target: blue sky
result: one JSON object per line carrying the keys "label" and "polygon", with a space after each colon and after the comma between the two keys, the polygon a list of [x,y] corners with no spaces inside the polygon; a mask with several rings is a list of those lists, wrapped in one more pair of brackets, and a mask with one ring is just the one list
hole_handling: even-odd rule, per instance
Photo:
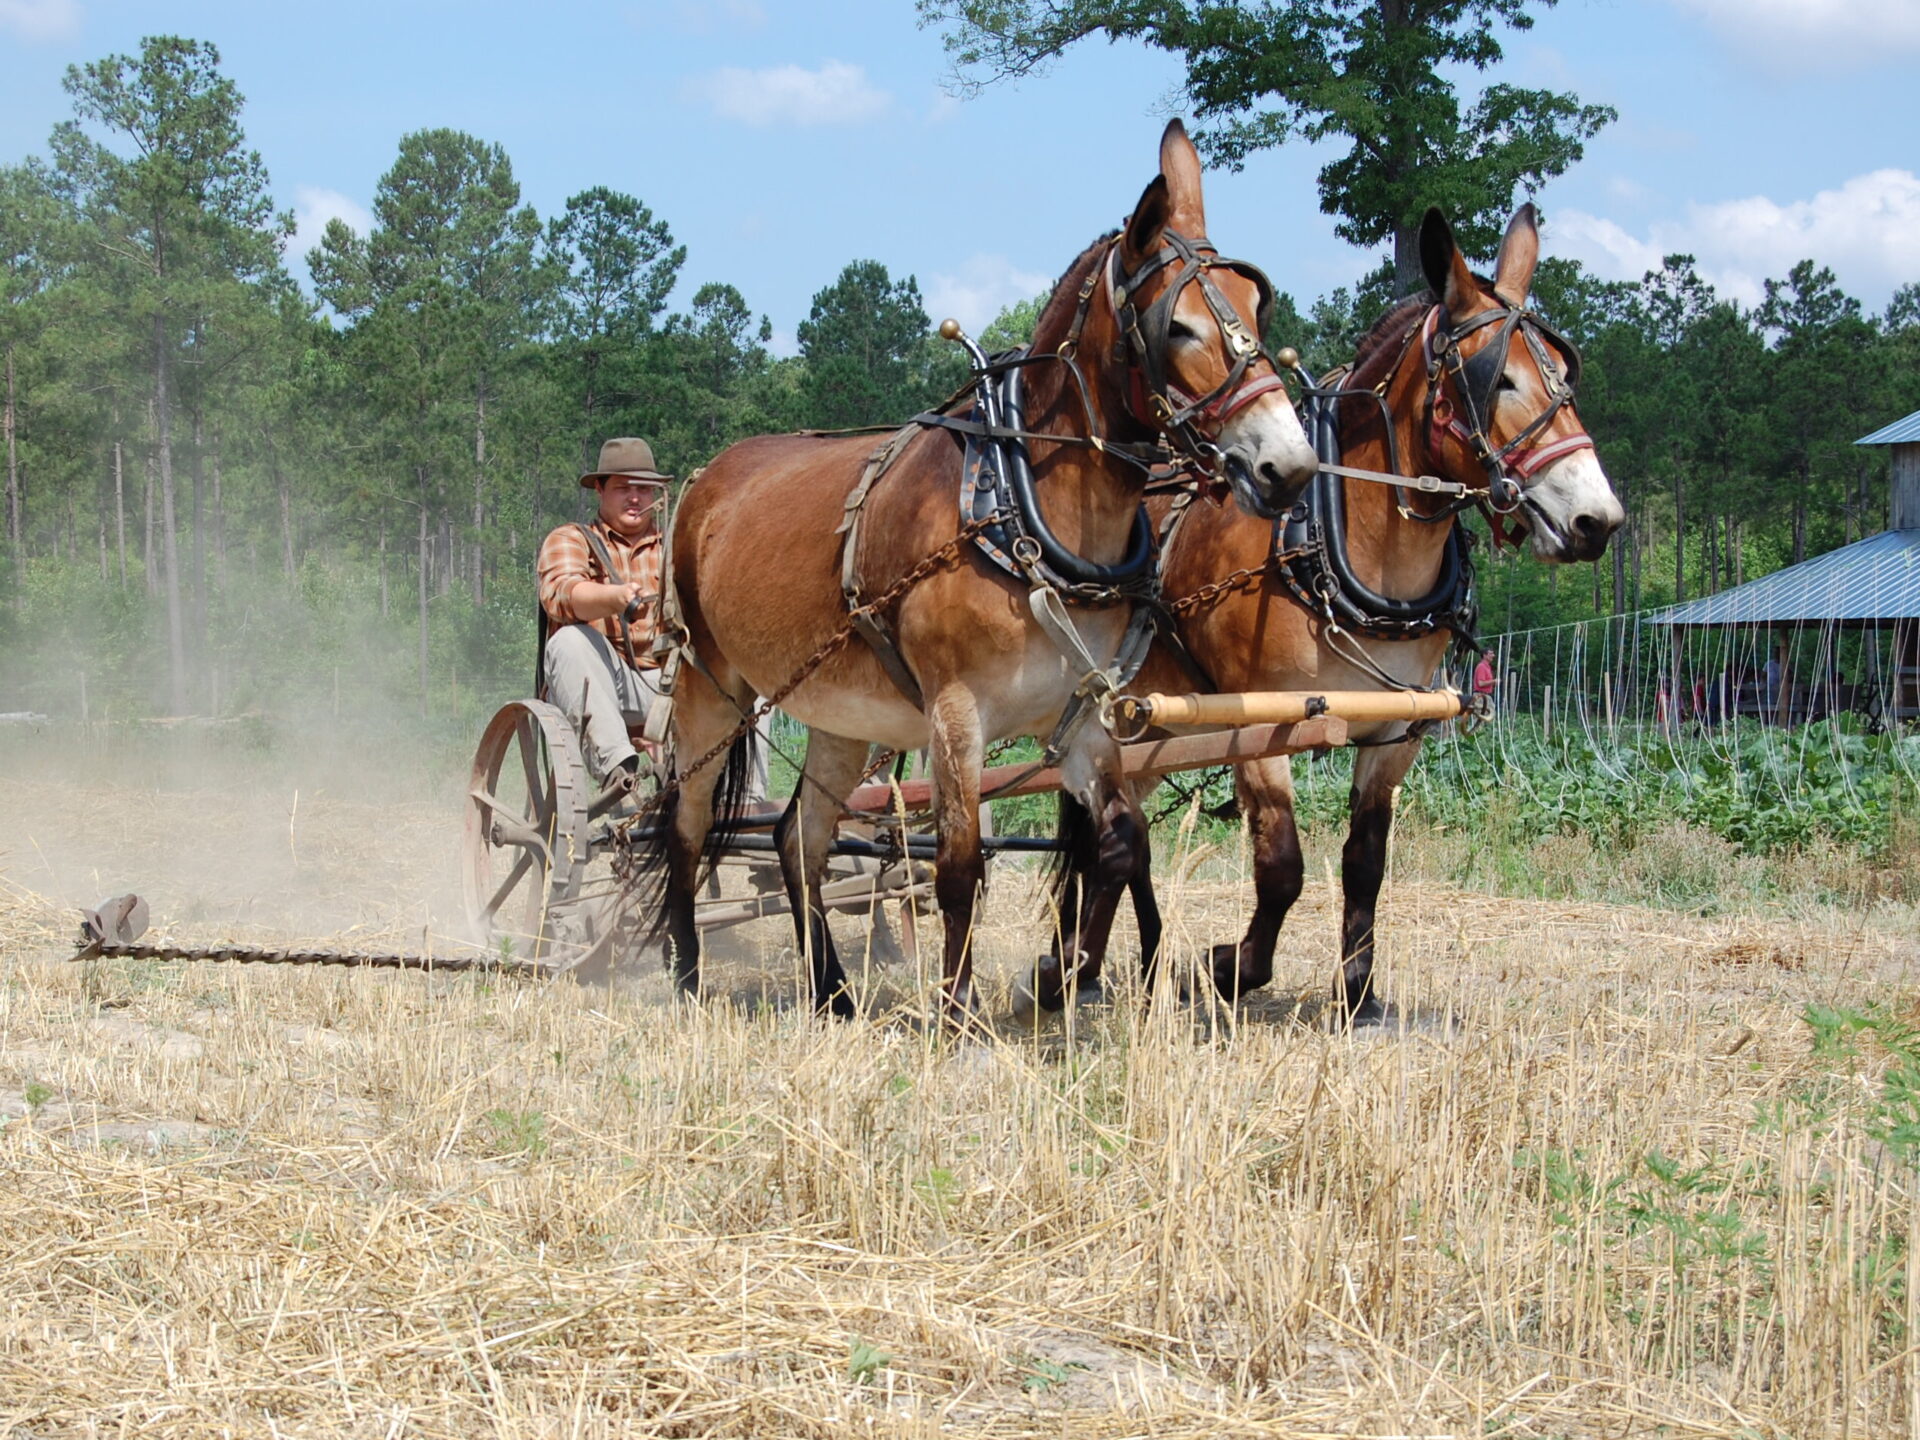
{"label": "blue sky", "polygon": [[[773,321],[785,350],[812,297],[851,259],[870,257],[918,278],[934,320],[951,312],[976,329],[1003,305],[1041,290],[1088,239],[1120,220],[1154,171],[1157,132],[1178,101],[1176,63],[1141,47],[1085,42],[1043,77],[960,102],[942,92],[947,65],[937,33],[918,29],[911,0],[704,0],[507,4],[478,0],[336,0],[322,7],[197,0],[0,0],[0,162],[44,152],[49,128],[71,112],[59,80],[67,64],[136,49],[143,34],[174,33],[213,40],[247,99],[247,135],[268,162],[278,202],[301,216],[301,254],[330,214],[359,224],[404,131],[443,124],[505,145],[530,203],[549,215],[577,190],[601,183],[639,195],[690,250],[679,300],[707,280],[728,280]],[[1569,89],[1621,112],[1575,170],[1543,191],[1548,253],[1572,254],[1605,275],[1634,279],[1665,251],[1690,250],[1723,291],[1749,301],[1798,258],[1818,258],[1872,308],[1920,273],[1920,87],[1920,0],[1563,0],[1528,33],[1509,34],[1502,79]],[[1358,277],[1375,259],[1336,240],[1314,197],[1321,153],[1298,145],[1209,177],[1209,227],[1224,250],[1257,261],[1302,302]]]}

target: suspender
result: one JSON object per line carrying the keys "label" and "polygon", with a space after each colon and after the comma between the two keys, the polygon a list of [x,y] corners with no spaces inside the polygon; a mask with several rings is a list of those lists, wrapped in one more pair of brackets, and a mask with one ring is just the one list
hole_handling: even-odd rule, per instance
{"label": "suspender", "polygon": [[[619,572],[615,567],[609,550],[603,538],[589,524],[576,524],[607,578],[607,583],[620,584]],[[621,645],[629,667],[637,671],[643,668],[637,658],[632,639],[630,627],[623,611],[614,617],[618,623]]]}

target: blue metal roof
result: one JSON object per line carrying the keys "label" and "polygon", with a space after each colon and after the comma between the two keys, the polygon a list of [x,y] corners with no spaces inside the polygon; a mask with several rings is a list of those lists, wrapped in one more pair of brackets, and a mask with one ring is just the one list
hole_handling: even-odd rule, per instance
{"label": "blue metal roof", "polygon": [[1649,615],[1646,623],[1671,626],[1885,621],[1920,617],[1920,529],[1886,531],[1715,595]]}
{"label": "blue metal roof", "polygon": [[1920,410],[1894,422],[1854,442],[1857,445],[1877,445],[1920,442]]}

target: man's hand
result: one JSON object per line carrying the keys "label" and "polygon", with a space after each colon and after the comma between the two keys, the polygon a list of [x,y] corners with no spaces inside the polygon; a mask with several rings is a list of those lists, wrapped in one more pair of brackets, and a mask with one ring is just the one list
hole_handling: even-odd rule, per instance
{"label": "man's hand", "polygon": [[[582,579],[570,592],[568,602],[575,615],[584,621],[596,621],[626,614],[632,605],[642,612],[654,598],[639,581],[611,584]],[[628,623],[632,623],[635,615],[628,615]]]}

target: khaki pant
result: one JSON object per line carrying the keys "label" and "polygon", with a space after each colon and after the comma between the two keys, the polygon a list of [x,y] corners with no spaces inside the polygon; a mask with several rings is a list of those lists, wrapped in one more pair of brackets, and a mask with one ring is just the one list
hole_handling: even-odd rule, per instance
{"label": "khaki pant", "polygon": [[[601,632],[586,623],[555,627],[548,636],[544,660],[544,676],[548,699],[567,715],[582,738],[587,767],[595,778],[602,780],[636,751],[628,732],[628,716],[637,724],[645,720],[660,692],[658,670],[634,671]],[[758,725],[759,741],[746,799],[757,802],[766,799],[771,736],[767,718]]]}

